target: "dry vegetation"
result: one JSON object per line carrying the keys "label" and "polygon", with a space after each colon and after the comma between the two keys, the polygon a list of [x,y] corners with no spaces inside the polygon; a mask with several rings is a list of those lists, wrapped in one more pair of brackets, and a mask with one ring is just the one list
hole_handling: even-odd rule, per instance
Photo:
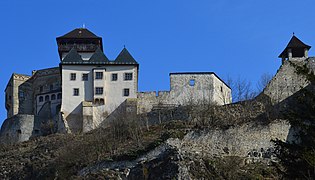
{"label": "dry vegetation", "polygon": [[76,176],[78,171],[87,166],[106,160],[110,161],[123,160],[128,160],[133,159],[157,146],[171,136],[177,137],[183,126],[181,122],[167,124],[167,125],[152,126],[148,130],[139,125],[132,118],[125,121],[116,122],[109,127],[105,128],[100,128],[85,134],[56,134],[38,138],[25,142],[9,146],[0,146],[0,178],[3,179],[9,177],[15,179],[53,179],[56,177],[63,179]]}

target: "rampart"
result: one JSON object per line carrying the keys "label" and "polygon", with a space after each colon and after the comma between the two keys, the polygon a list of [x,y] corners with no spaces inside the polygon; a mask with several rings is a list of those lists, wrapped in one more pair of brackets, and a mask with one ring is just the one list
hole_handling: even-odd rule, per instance
{"label": "rampart", "polygon": [[7,144],[11,143],[20,142],[28,140],[32,136],[34,127],[34,115],[21,114],[17,114],[5,120],[1,128],[0,134],[1,142],[1,143],[5,143]]}

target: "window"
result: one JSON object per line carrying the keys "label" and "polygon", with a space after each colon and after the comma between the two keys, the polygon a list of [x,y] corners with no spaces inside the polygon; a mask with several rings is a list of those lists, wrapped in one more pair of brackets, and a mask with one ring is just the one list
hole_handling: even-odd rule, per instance
{"label": "window", "polygon": [[76,73],[71,73],[70,76],[70,80],[74,81],[75,79],[76,81]]}
{"label": "window", "polygon": [[95,79],[103,79],[103,72],[96,72],[95,75]]}
{"label": "window", "polygon": [[124,80],[132,80],[132,73],[125,73],[124,76]]}
{"label": "window", "polygon": [[95,94],[98,95],[102,95],[103,93],[103,87],[96,87],[95,90]]}
{"label": "window", "polygon": [[73,96],[79,96],[79,88],[73,88]]}
{"label": "window", "polygon": [[57,95],[57,99],[61,99],[62,98],[62,94],[60,93],[58,94]]}
{"label": "window", "polygon": [[52,95],[51,96],[51,100],[55,100],[56,99],[56,95],[54,94]]}
{"label": "window", "polygon": [[43,92],[43,86],[40,86],[40,92]]}
{"label": "window", "polygon": [[223,91],[223,87],[221,85],[220,89],[222,93]]}
{"label": "window", "polygon": [[39,102],[43,102],[43,96],[40,96],[39,98]]}
{"label": "window", "polygon": [[50,90],[53,90],[53,85],[51,83],[50,87]]}
{"label": "window", "polygon": [[13,99],[12,98],[10,94],[9,96],[9,100]]}
{"label": "window", "polygon": [[194,86],[195,84],[195,80],[194,79],[190,79],[189,84],[190,86]]}
{"label": "window", "polygon": [[88,81],[88,74],[87,73],[83,73],[82,76],[82,81]]}
{"label": "window", "polygon": [[118,74],[117,73],[113,73],[112,76],[112,81],[117,81],[118,77]]}
{"label": "window", "polygon": [[19,93],[19,98],[22,99],[25,97],[24,93],[25,92],[21,91]]}
{"label": "window", "polygon": [[49,95],[46,95],[45,98],[45,102],[49,101]]}
{"label": "window", "polygon": [[129,90],[130,89],[127,88],[123,89],[123,96],[129,96]]}

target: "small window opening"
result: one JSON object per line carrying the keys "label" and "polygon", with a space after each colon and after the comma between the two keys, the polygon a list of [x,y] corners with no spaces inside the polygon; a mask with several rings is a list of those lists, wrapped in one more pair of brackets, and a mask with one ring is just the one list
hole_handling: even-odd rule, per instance
{"label": "small window opening", "polygon": [[71,73],[70,75],[70,79],[71,81],[75,81],[76,79],[76,73]]}
{"label": "small window opening", "polygon": [[25,96],[24,92],[22,91],[20,92],[19,93],[19,97],[23,99]]}
{"label": "small window opening", "polygon": [[103,72],[96,72],[95,75],[95,79],[103,79]]}
{"label": "small window opening", "polygon": [[118,77],[118,74],[117,73],[113,73],[112,76],[112,81],[117,81]]}
{"label": "small window opening", "polygon": [[124,80],[127,81],[132,80],[133,76],[133,73],[125,73],[124,76]]}
{"label": "small window opening", "polygon": [[89,74],[86,73],[82,74],[82,81],[88,81],[88,75]]}
{"label": "small window opening", "polygon": [[73,96],[79,96],[79,89],[77,88],[73,88]]}
{"label": "small window opening", "polygon": [[39,98],[39,102],[43,102],[43,96],[40,96]]}
{"label": "small window opening", "polygon": [[56,99],[56,95],[54,94],[52,95],[51,96],[51,100],[55,100]]}
{"label": "small window opening", "polygon": [[103,105],[104,105],[104,99],[102,97],[100,100],[100,104]]}
{"label": "small window opening", "polygon": [[191,86],[195,86],[195,80],[193,79],[192,78],[189,82],[190,87]]}
{"label": "small window opening", "polygon": [[130,93],[128,88],[124,88],[126,89],[123,89],[123,96],[129,96]]}

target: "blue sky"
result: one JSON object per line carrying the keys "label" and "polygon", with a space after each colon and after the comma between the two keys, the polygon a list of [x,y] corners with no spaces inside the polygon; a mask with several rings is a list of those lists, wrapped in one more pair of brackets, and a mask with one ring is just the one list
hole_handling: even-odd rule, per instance
{"label": "blue sky", "polygon": [[[55,38],[85,24],[87,28],[99,36],[103,37],[104,53],[111,59],[115,58],[125,45],[134,57],[140,64],[139,91],[164,90],[169,90],[169,72],[201,71],[213,71],[223,79],[229,76],[237,78],[239,76],[250,81],[255,85],[257,81],[263,73],[275,74],[281,62],[277,57],[285,47],[293,33],[308,45],[315,45],[315,25],[314,0],[266,0],[262,1],[246,0],[233,1],[229,0],[160,0],[156,1],[144,0],[88,0],[27,0],[1,0],[0,5],[1,40],[0,47],[1,55],[0,68],[1,72],[0,91],[0,124],[7,117],[4,105],[4,90],[12,72],[30,74],[32,70],[40,69],[57,66],[59,62]],[[309,55],[314,55],[312,48]]]}

